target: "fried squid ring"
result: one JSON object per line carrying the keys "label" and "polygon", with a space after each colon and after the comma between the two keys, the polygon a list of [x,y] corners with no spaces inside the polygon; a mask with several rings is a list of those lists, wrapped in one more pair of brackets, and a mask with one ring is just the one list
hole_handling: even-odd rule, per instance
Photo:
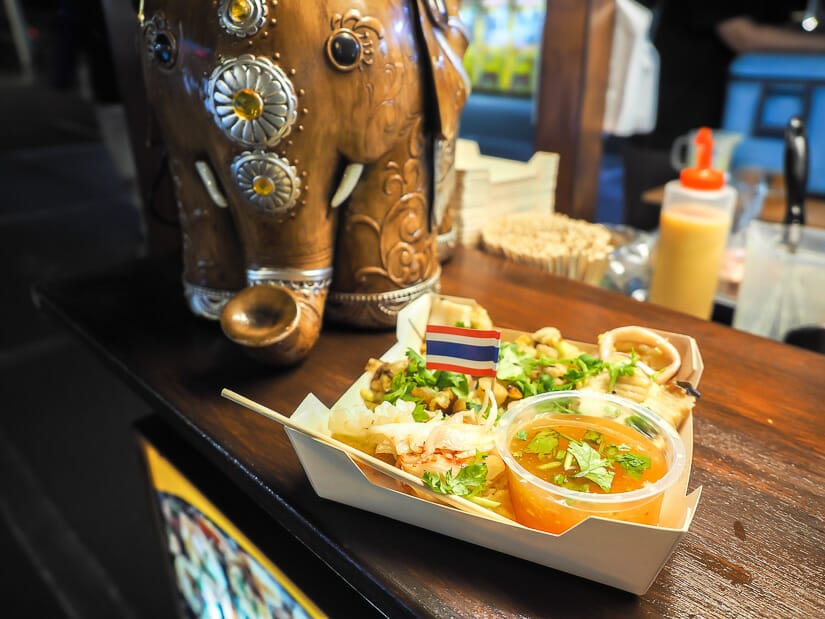
{"label": "fried squid ring", "polygon": [[642,344],[659,349],[670,363],[659,370],[654,370],[642,362],[636,364],[649,374],[652,380],[659,384],[664,384],[676,375],[681,365],[681,357],[676,348],[665,338],[649,329],[638,326],[626,326],[607,331],[599,336],[599,354],[602,359],[607,359],[610,354],[616,351],[616,343],[621,342],[633,344]]}

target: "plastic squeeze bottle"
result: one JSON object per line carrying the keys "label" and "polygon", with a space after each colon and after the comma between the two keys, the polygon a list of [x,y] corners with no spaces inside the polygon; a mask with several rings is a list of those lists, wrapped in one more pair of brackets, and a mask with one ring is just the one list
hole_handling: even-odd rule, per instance
{"label": "plastic squeeze bottle", "polygon": [[666,186],[660,217],[659,238],[655,253],[648,301],[705,319],[711,316],[721,263],[732,221],[737,195],[736,190],[725,183],[724,173],[711,167],[713,144],[711,130],[703,126],[696,135],[697,166],[681,170],[680,179],[669,182]]}

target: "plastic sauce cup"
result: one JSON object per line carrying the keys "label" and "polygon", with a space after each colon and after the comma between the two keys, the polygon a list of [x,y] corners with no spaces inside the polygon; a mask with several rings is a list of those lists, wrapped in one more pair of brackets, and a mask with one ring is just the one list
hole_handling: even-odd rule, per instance
{"label": "plastic sauce cup", "polygon": [[[556,534],[562,533],[590,516],[594,516],[651,525],[658,525],[664,493],[681,477],[686,465],[686,451],[680,436],[669,423],[647,408],[628,400],[611,395],[594,392],[564,391],[541,394],[525,399],[512,405],[499,421],[495,436],[497,448],[506,465],[511,499],[517,520],[524,525]],[[662,455],[667,465],[667,471],[662,477],[636,490],[612,493],[583,492],[562,487],[541,479],[524,468],[512,454],[510,446],[516,434],[538,423],[571,424],[586,425],[597,431],[602,427],[607,432],[618,429],[632,438],[637,436],[648,439]]]}

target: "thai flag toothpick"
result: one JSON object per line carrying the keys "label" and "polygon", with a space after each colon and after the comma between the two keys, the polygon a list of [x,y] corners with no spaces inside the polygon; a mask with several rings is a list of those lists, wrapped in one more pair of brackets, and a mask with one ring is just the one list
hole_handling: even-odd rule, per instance
{"label": "thai flag toothpick", "polygon": [[428,325],[426,331],[426,369],[435,369],[468,374],[474,376],[496,376],[496,371],[501,335],[499,330],[482,330],[469,328],[439,325]]}

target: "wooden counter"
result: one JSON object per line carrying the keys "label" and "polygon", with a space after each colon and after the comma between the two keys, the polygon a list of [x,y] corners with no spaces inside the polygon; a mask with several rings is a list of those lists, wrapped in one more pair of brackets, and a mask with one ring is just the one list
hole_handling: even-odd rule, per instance
{"label": "wooden counter", "polygon": [[178,267],[172,260],[139,263],[99,277],[40,286],[34,292],[40,306],[72,328],[205,455],[283,526],[386,614],[470,617],[507,616],[715,617],[726,616],[822,616],[825,611],[825,418],[820,410],[825,399],[825,357],[632,300],[617,294],[565,280],[471,250],[460,250],[444,269],[442,293],[476,297],[500,326],[530,330],[553,324],[570,338],[592,342],[600,331],[620,325],[638,324],[691,334],[698,340],[706,365],[695,415],[694,465],[690,487],[705,486],[693,525],[647,594],[639,597],[320,498],[314,494],[282,428],[219,397],[220,388],[229,387],[288,415],[311,390],[329,406],[361,372],[366,360],[387,350],[395,335],[328,328],[303,365],[281,371],[258,365],[224,339],[217,325],[190,316],[183,302]]}

